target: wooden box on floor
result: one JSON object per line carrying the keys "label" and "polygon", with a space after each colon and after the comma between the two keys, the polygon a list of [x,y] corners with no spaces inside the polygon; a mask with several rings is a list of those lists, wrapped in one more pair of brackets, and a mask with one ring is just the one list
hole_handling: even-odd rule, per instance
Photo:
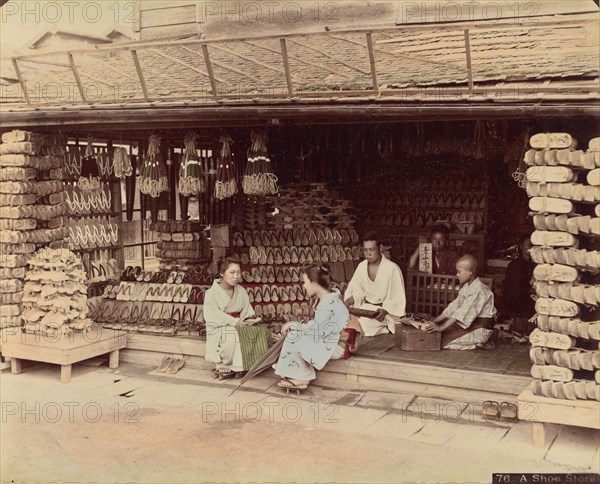
{"label": "wooden box on floor", "polygon": [[401,350],[408,351],[437,351],[441,350],[441,333],[439,332],[429,333],[425,331],[417,329],[412,326],[399,323],[401,324],[396,324],[395,336],[396,344]]}

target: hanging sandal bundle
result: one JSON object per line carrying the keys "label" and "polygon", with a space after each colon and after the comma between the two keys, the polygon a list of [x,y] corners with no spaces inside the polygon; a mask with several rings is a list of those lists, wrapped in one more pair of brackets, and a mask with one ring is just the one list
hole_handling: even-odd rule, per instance
{"label": "hanging sandal bundle", "polygon": [[160,150],[160,145],[161,141],[159,136],[155,135],[151,135],[149,141],[148,149],[146,155],[143,159],[142,164],[137,182],[141,193],[148,195],[154,198],[158,198],[162,192],[168,191],[168,183],[167,172],[165,164],[161,157]]}
{"label": "hanging sandal bundle", "polygon": [[205,191],[205,185],[196,146],[196,142],[198,135],[191,133],[184,138],[184,155],[181,163],[179,180],[178,185],[178,190],[181,195],[186,196],[197,195]]}
{"label": "hanging sandal bundle", "polygon": [[252,131],[251,136],[252,144],[248,152],[248,161],[245,174],[242,183],[244,193],[248,195],[273,195],[278,193],[277,176],[273,173],[266,143],[267,141],[267,136],[265,132]]}
{"label": "hanging sandal bundle", "polygon": [[120,179],[123,179],[132,175],[133,170],[130,158],[125,147],[118,147],[114,149],[113,158],[113,167],[115,176]]}
{"label": "hanging sandal bundle", "polygon": [[222,200],[237,194],[238,190],[236,179],[234,162],[231,150],[231,145],[233,141],[231,137],[227,135],[222,135],[219,140],[223,145],[220,153],[214,195],[216,199]]}

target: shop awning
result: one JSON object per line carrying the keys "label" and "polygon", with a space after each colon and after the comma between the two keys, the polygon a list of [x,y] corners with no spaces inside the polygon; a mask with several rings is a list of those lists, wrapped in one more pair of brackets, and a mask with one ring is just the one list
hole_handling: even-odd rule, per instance
{"label": "shop awning", "polygon": [[[358,115],[364,118],[454,116],[478,117],[486,112],[487,117],[553,115],[560,109],[569,109],[574,114],[594,114],[600,99],[598,58],[600,53],[598,14],[589,13],[492,22],[421,25],[402,25],[395,28],[346,30],[249,38],[205,40],[195,38],[182,40],[142,42],[22,56],[10,59],[20,83],[0,87],[0,112],[7,125],[128,123],[142,121],[207,121],[274,118],[324,117]],[[65,66],[37,77],[24,78],[22,66],[52,58],[53,65],[61,55]],[[91,63],[78,63],[89,51],[110,53],[109,58]]]}

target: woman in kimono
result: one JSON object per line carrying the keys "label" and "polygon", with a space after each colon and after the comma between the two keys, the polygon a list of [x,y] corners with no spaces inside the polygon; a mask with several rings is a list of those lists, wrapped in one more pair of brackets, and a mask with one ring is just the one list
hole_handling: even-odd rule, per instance
{"label": "woman in kimono", "polygon": [[239,283],[242,279],[240,264],[236,259],[226,258],[219,262],[219,271],[220,277],[214,281],[212,287],[206,291],[203,308],[203,312],[207,335],[205,359],[216,364],[215,378],[225,379],[239,376],[244,370],[241,345],[236,327],[240,325],[251,324],[258,322],[246,291]]}
{"label": "woman in kimono", "polygon": [[294,322],[286,323],[283,328],[285,338],[279,359],[275,368],[275,373],[283,378],[277,386],[288,390],[305,390],[312,379],[316,379],[315,368],[321,370],[329,360],[341,358],[344,352],[343,347],[339,345],[340,335],[349,321],[349,312],[341,299],[341,295],[337,289],[332,289],[332,282],[327,267],[316,264],[311,264],[303,267],[303,286],[308,296],[316,296],[318,300],[314,319],[305,324]]}

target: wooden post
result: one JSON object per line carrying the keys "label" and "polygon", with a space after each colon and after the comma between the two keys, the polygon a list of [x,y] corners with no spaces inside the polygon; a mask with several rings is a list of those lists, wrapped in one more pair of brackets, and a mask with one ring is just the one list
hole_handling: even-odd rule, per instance
{"label": "wooden post", "polygon": [[214,98],[217,99],[218,97],[218,93],[217,86],[212,66],[209,55],[208,47],[206,44],[202,44],[202,49],[204,57],[211,86],[213,93]]}
{"label": "wooden post", "polygon": [[142,89],[145,101],[149,101],[148,89],[144,78],[140,62],[139,61],[136,50],[131,50],[132,57],[135,65],[138,76]]}
{"label": "wooden post", "polygon": [[376,68],[376,64],[371,32],[367,32],[366,35],[367,46],[368,50],[370,63],[372,80],[373,86],[373,90],[378,93],[378,81]]}
{"label": "wooden post", "polygon": [[26,85],[16,59],[14,58],[13,57],[12,62],[13,66],[18,79],[22,90],[24,94],[27,104],[31,104],[31,101],[28,93],[26,87]]}
{"label": "wooden post", "polygon": [[472,97],[473,93],[473,89],[472,68],[471,59],[470,44],[469,29],[464,29],[464,38],[466,55],[467,69],[468,81],[469,93]]}
{"label": "wooden post", "polygon": [[74,62],[74,60],[73,56],[69,51],[67,54],[69,59],[69,63],[77,84],[79,92],[83,102],[87,102],[83,85],[76,66]]}
{"label": "wooden post", "polygon": [[67,364],[65,365],[61,365],[61,372],[60,379],[61,383],[69,383],[71,379],[71,374],[72,366],[71,364]]}
{"label": "wooden post", "polygon": [[292,80],[287,49],[286,42],[285,38],[281,38],[280,41],[282,57],[283,57],[284,67],[285,72],[288,91],[289,97],[293,97],[294,93]]}

